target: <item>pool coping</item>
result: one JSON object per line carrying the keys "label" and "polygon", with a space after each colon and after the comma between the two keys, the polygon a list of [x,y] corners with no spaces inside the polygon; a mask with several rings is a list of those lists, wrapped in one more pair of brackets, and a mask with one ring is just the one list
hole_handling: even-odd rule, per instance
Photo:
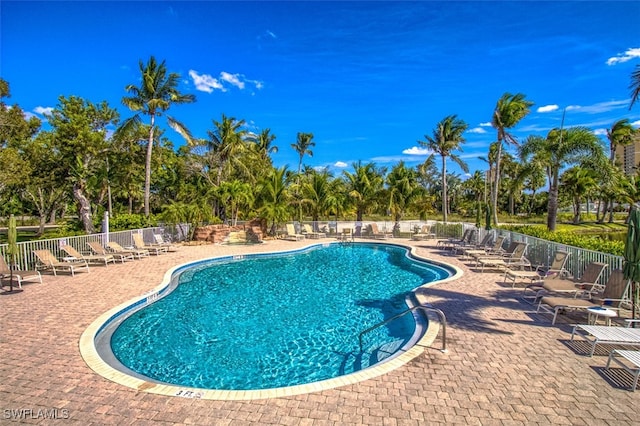
{"label": "pool coping", "polygon": [[[401,350],[387,360],[366,369],[335,378],[305,384],[261,390],[214,390],[158,383],[132,376],[116,369],[102,359],[95,344],[97,336],[108,323],[121,314],[123,310],[127,310],[145,303],[151,303],[170,286],[173,275],[181,269],[200,263],[238,258],[234,256],[218,256],[175,266],[166,271],[160,284],[142,295],[127,301],[107,311],[94,320],[81,335],[79,342],[80,353],[86,364],[96,373],[107,379],[124,386],[140,391],[160,395],[213,400],[250,400],[274,398],[311,393],[357,383],[383,375],[404,365],[424,352],[437,338],[440,327],[440,319],[431,313],[426,312],[429,321],[427,329],[419,340],[406,350]],[[450,277],[418,286],[412,292],[419,304],[428,306],[428,302],[423,294],[416,290],[458,279],[464,274],[461,269],[453,265],[431,259],[418,255],[415,247],[396,242],[382,241],[361,241],[353,244],[380,244],[398,246],[407,249],[410,257],[450,269],[454,272]],[[307,250],[315,246],[328,246],[332,244],[345,244],[338,242],[323,242],[311,244],[291,250],[277,250],[264,253],[249,253],[238,256],[265,256],[283,254],[290,254]]]}

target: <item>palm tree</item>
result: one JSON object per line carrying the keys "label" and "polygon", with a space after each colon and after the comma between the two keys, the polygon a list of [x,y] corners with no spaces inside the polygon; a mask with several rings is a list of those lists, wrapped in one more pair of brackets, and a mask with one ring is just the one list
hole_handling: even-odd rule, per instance
{"label": "palm tree", "polygon": [[246,124],[245,120],[238,120],[233,117],[228,117],[223,113],[221,121],[212,120],[214,125],[214,131],[207,131],[209,138],[206,143],[209,150],[213,152],[219,162],[216,182],[217,186],[221,184],[223,172],[225,172],[227,177],[231,177],[231,166],[235,165],[242,169],[243,165],[239,158],[239,154],[243,153],[247,148],[246,140],[248,136],[247,130],[243,128]]}
{"label": "palm tree", "polygon": [[290,177],[286,166],[276,169],[272,169],[270,173],[258,186],[258,192],[260,199],[261,205],[258,211],[266,220],[272,222],[270,234],[275,234],[277,224],[286,220],[289,213],[289,195],[288,188],[290,181]]}
{"label": "palm tree", "polygon": [[403,161],[398,162],[387,176],[387,181],[389,197],[389,210],[391,211],[394,221],[394,235],[399,229],[399,223],[413,199],[418,195],[419,186],[417,180],[416,170],[406,167]]}
{"label": "palm tree", "polygon": [[606,129],[606,135],[610,145],[610,159],[613,164],[615,160],[615,154],[618,147],[626,146],[632,144],[634,141],[634,136],[640,132],[636,129],[635,129],[628,119],[621,119],[613,123],[611,129]]}
{"label": "palm tree", "polygon": [[495,166],[494,181],[491,187],[491,202],[492,206],[494,223],[498,224],[497,208],[499,183],[500,179],[500,164],[502,153],[503,143],[518,145],[516,138],[509,133],[509,130],[517,125],[525,116],[529,114],[533,102],[525,100],[525,95],[520,93],[513,95],[509,93],[505,93],[498,101],[494,110],[491,122],[497,133],[497,149]]}
{"label": "palm tree", "polygon": [[[125,90],[132,96],[122,98],[122,103],[131,110],[137,112],[134,116],[124,121],[120,129],[125,131],[133,126],[139,126],[141,122],[140,114],[150,115],[150,122],[146,153],[145,170],[144,205],[145,216],[149,218],[150,210],[149,206],[151,178],[151,162],[154,139],[155,119],[165,113],[172,105],[195,102],[195,96],[191,94],[182,94],[177,89],[180,79],[180,75],[176,73],[167,73],[165,60],[158,64],[152,55],[145,65],[141,60],[139,64],[142,81],[139,87],[132,84],[126,86]],[[167,121],[170,126],[189,141],[192,139],[191,134],[184,125],[167,115]]]}
{"label": "palm tree", "polygon": [[569,164],[579,163],[586,158],[591,158],[594,162],[605,158],[604,152],[599,139],[586,127],[574,127],[567,129],[552,129],[545,138],[538,136],[529,136],[520,147],[520,157],[525,161],[536,161],[544,166],[549,184],[549,190],[547,226],[549,231],[555,231],[556,225],[558,202],[559,175],[562,168]]}
{"label": "palm tree", "polygon": [[382,190],[384,181],[383,176],[385,171],[377,169],[374,163],[368,163],[364,166],[360,161],[353,164],[354,173],[345,171],[344,175],[346,179],[347,192],[356,208],[356,221],[361,222],[363,217],[364,213],[374,206],[377,195]]}
{"label": "palm tree", "polygon": [[249,205],[253,200],[252,187],[247,183],[241,182],[240,180],[234,179],[235,180],[222,182],[216,191],[217,195],[228,209],[229,214],[227,218],[231,219],[231,224],[235,226],[237,223],[241,204]]}
{"label": "palm tree", "polygon": [[631,109],[636,101],[640,98],[640,65],[636,65],[636,67],[631,76],[631,82],[629,88],[631,91],[631,99],[629,109]]}
{"label": "palm tree", "polygon": [[315,142],[313,140],[314,135],[312,133],[308,133],[298,132],[297,137],[296,143],[291,144],[291,147],[297,152],[299,156],[299,160],[297,172],[296,189],[296,200],[299,206],[299,220],[302,221],[302,205],[299,199],[300,195],[300,173],[301,173],[303,157],[307,155],[311,157],[313,156],[313,152],[310,148],[315,146]]}
{"label": "palm tree", "polygon": [[320,172],[313,170],[305,176],[301,184],[302,204],[307,206],[314,223],[318,221],[321,216],[326,216],[331,207],[336,205],[336,195],[332,193],[331,174],[325,170]]}
{"label": "palm tree", "polygon": [[308,133],[298,132],[297,137],[296,143],[291,144],[291,147],[298,153],[299,157],[298,169],[297,173],[300,174],[302,165],[303,158],[306,154],[311,157],[313,156],[313,152],[310,148],[314,147],[315,143],[313,140],[314,135],[312,133]]}
{"label": "palm tree", "polygon": [[468,126],[463,120],[458,119],[456,115],[451,115],[446,117],[438,123],[431,136],[425,135],[426,141],[418,141],[420,145],[424,146],[434,152],[430,155],[440,154],[442,161],[442,168],[441,172],[442,186],[442,205],[443,221],[447,223],[448,205],[447,201],[446,160],[449,156],[453,161],[457,163],[464,172],[468,174],[468,166],[462,159],[453,153],[456,149],[461,151],[460,146],[464,141],[463,134],[466,130]]}
{"label": "palm tree", "polygon": [[266,129],[262,130],[256,139],[256,146],[260,156],[264,159],[267,159],[271,153],[277,153],[279,148],[271,143],[276,139],[276,136],[270,133],[270,129]]}
{"label": "palm tree", "polygon": [[588,194],[597,184],[593,171],[590,169],[578,166],[574,166],[563,173],[560,179],[561,186],[565,189],[566,193],[572,196],[574,214],[573,223],[578,225],[581,221],[581,204],[582,196]]}

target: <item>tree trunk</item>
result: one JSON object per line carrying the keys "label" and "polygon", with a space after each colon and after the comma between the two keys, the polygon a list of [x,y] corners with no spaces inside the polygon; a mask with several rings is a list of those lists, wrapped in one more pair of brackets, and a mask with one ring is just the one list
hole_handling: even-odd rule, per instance
{"label": "tree trunk", "polygon": [[547,208],[548,212],[547,225],[549,231],[555,231],[556,227],[557,216],[558,198],[558,180],[557,176],[553,176],[550,182],[549,191],[548,207]]}
{"label": "tree trunk", "polygon": [[84,229],[87,234],[93,234],[95,230],[93,224],[92,217],[91,206],[89,201],[84,193],[84,187],[79,183],[75,183],[73,186],[73,194],[74,198],[78,203],[78,214],[79,218],[83,225]]}
{"label": "tree trunk", "polygon": [[500,175],[500,167],[502,148],[502,140],[498,145],[498,150],[496,160],[495,173],[494,186],[492,189],[492,197],[493,221],[495,226],[499,226],[498,217],[498,211],[497,207],[498,199],[498,194]]}
{"label": "tree trunk", "polygon": [[573,208],[574,210],[574,214],[573,223],[577,225],[581,222],[581,217],[580,206],[581,208],[580,198],[576,196],[575,198],[574,196],[574,204]]}
{"label": "tree trunk", "polygon": [[442,157],[442,202],[443,222],[447,224],[448,210],[447,190],[446,173],[446,158],[443,154]]}
{"label": "tree trunk", "polygon": [[148,144],[146,152],[145,173],[144,203],[144,211],[145,217],[149,218],[150,214],[150,192],[151,170],[151,165],[153,145],[154,134],[155,114],[151,113],[151,122],[150,127]]}

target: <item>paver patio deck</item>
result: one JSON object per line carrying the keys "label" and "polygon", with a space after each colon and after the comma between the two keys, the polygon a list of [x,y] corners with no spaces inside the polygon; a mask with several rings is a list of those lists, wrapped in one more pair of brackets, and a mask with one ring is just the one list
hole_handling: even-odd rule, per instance
{"label": "paver patio deck", "polygon": [[570,323],[587,319],[579,316],[560,318],[557,326],[551,326],[549,314],[535,314],[532,306],[519,300],[521,289],[502,284],[502,274],[475,272],[457,258],[444,255],[431,242],[396,240],[417,247],[422,256],[453,263],[464,271],[463,278],[431,287],[424,292],[431,304],[447,313],[448,353],[441,353],[439,338],[413,361],[385,375],[355,384],[308,394],[272,399],[245,401],[224,401],[189,399],[156,395],[121,386],[98,375],[86,365],[78,350],[79,338],[88,325],[105,311],[157,287],[168,268],[193,260],[221,255],[292,249],[319,242],[270,241],[260,246],[184,246],[177,252],[105,267],[92,267],[90,273],[79,273],[75,277],[43,275],[44,284],[25,284],[23,293],[0,296],[0,423],[52,423],[47,416],[56,415],[60,423],[91,424],[173,424],[242,425],[246,424],[315,425],[373,424],[378,425],[467,424],[489,425],[538,424],[624,425],[640,423],[640,393],[626,391],[632,377],[618,369],[604,371],[609,348],[598,348],[594,357],[585,356],[588,348],[579,341],[569,342]]}

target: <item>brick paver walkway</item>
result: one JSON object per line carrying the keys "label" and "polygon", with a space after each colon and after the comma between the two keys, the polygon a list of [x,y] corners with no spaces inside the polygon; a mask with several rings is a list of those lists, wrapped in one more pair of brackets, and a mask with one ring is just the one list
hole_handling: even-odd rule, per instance
{"label": "brick paver walkway", "polygon": [[223,254],[290,249],[308,244],[304,242],[271,241],[260,246],[205,246],[183,247],[176,253],[105,267],[92,267],[89,274],[81,273],[74,277],[44,275],[44,284],[26,284],[23,293],[0,296],[0,423],[20,422],[50,424],[52,420],[43,418],[56,413],[61,422],[80,424],[235,424],[319,425],[370,424],[377,425],[468,424],[495,425],[526,424],[585,424],[609,425],[640,424],[640,392],[629,392],[630,376],[620,370],[604,371],[607,351],[600,348],[592,358],[585,356],[586,346],[580,342],[569,342],[570,322],[585,320],[581,317],[561,318],[558,325],[550,326],[550,316],[534,314],[532,306],[518,300],[520,292],[502,284],[501,274],[475,272],[457,258],[444,256],[430,243],[416,242],[422,255],[456,264],[465,271],[460,280],[430,287],[426,292],[429,301],[446,313],[448,321],[448,353],[441,353],[439,339],[419,357],[388,374],[356,384],[309,394],[266,400],[242,401],[213,401],[161,396],[137,391],[114,383],[96,374],[86,366],[78,350],[79,337],[88,325],[109,309],[157,286],[166,269],[188,261]]}

